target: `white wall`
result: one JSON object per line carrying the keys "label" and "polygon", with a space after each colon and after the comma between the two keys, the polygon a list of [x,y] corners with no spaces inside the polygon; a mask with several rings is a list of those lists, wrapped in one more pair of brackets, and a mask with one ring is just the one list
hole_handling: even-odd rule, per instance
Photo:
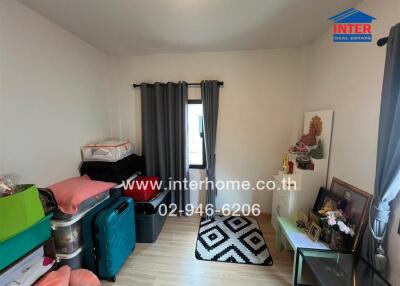
{"label": "white wall", "polygon": [[[325,34],[309,47],[303,49],[306,69],[308,76],[305,93],[306,97],[305,106],[307,110],[313,110],[329,108],[334,109],[335,113],[331,153],[329,177],[335,176],[373,194],[375,174],[377,142],[379,119],[380,102],[386,49],[377,47],[375,39],[388,35],[391,26],[400,21],[400,2],[395,0],[381,1],[372,1],[365,1],[357,8],[377,18],[373,25],[374,43],[332,43],[332,33],[329,29]],[[400,217],[400,206],[398,201],[393,204],[394,209],[389,234],[389,256],[391,261],[392,285],[400,285],[400,236],[396,233]]]}
{"label": "white wall", "polygon": [[[113,94],[118,103],[115,112],[120,115],[120,119],[114,122],[113,135],[129,138],[141,149],[140,106],[139,90],[134,90],[128,85],[134,82],[174,81],[185,80],[189,82],[198,82],[205,79],[223,80],[225,86],[221,89],[216,153],[217,157],[216,175],[219,180],[230,179],[249,180],[253,183],[260,179],[269,180],[280,167],[283,154],[288,148],[293,131],[293,124],[297,119],[302,120],[300,93],[302,80],[301,61],[298,50],[270,50],[265,51],[182,54],[117,58],[113,60]],[[260,203],[263,211],[270,212],[271,204],[271,194],[266,191],[220,191],[217,200],[217,207],[224,203]]]}
{"label": "white wall", "polygon": [[[374,183],[379,109],[385,54],[385,49],[377,47],[374,43],[348,44],[332,43],[330,30],[309,47],[297,50],[279,50],[165,55],[122,58],[114,58],[108,67],[107,56],[15,1],[3,0],[0,5],[0,173],[15,172],[22,175],[23,182],[34,182],[45,185],[76,174],[80,158],[79,147],[90,141],[112,135],[131,139],[141,152],[140,105],[139,92],[129,87],[132,82],[175,81],[197,82],[206,79],[224,80],[225,86],[221,89],[217,152],[217,179],[245,179],[254,182],[259,179],[270,179],[280,166],[282,155],[294,141],[295,126],[302,126],[302,111],[322,109],[335,109],[329,177],[336,176],[372,193]],[[394,0],[378,1],[367,0],[357,8],[376,17],[373,30],[375,39],[388,34],[390,26],[400,21],[400,2]],[[400,240],[396,232],[400,216],[399,198],[396,203],[389,233],[389,254],[391,262],[391,280],[394,285],[400,284]],[[220,192],[217,203],[261,203],[263,212],[270,212],[271,198],[268,192],[240,192]],[[193,177],[203,177],[202,172],[191,172]],[[112,97],[108,96],[109,90],[111,81]],[[111,67],[111,80],[108,71]]]}
{"label": "white wall", "polygon": [[14,172],[22,176],[22,182],[33,183],[44,186],[77,174],[77,170],[80,159],[80,146],[90,141],[100,139],[110,134],[110,127],[107,114],[107,102],[109,95],[108,57],[94,48],[24,6],[17,1],[5,0],[0,2],[0,63],[0,173]]}

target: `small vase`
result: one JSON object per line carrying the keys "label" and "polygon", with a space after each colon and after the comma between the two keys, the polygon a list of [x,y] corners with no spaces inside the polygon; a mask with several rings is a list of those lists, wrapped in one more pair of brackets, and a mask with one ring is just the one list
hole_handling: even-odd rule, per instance
{"label": "small vase", "polygon": [[331,229],[331,234],[329,246],[332,250],[342,250],[344,247],[344,237],[342,232],[338,230],[334,229]]}
{"label": "small vase", "polygon": [[322,225],[321,240],[329,244],[331,239],[331,237],[332,227],[326,222],[328,221],[324,221]]}

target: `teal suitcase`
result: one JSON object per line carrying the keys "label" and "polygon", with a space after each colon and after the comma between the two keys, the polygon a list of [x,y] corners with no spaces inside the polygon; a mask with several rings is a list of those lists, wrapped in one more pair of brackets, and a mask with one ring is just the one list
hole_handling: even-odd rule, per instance
{"label": "teal suitcase", "polygon": [[81,229],[82,235],[82,241],[84,246],[82,253],[82,261],[83,267],[90,270],[95,271],[95,252],[94,235],[93,231],[95,218],[99,212],[116,201],[116,198],[109,198],[98,205],[87,213],[82,219]]}
{"label": "teal suitcase", "polygon": [[[97,213],[92,215],[91,221],[92,229],[92,257],[95,259],[88,259],[87,255],[90,255],[89,251],[84,254],[84,265],[89,269],[95,272],[99,277],[110,281],[114,281],[117,274],[135,247],[136,243],[135,216],[134,207],[134,203],[131,198],[121,197],[112,201],[112,202],[106,205]],[[89,216],[83,224],[86,229],[90,221]],[[87,233],[84,229],[84,235]]]}

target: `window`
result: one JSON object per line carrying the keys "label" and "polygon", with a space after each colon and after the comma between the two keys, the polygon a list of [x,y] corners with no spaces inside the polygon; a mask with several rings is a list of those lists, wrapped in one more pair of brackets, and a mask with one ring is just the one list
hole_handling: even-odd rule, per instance
{"label": "window", "polygon": [[188,127],[189,161],[189,167],[196,169],[204,169],[206,164],[205,155],[204,144],[203,121],[203,109],[202,105],[201,100],[189,100],[188,109]]}

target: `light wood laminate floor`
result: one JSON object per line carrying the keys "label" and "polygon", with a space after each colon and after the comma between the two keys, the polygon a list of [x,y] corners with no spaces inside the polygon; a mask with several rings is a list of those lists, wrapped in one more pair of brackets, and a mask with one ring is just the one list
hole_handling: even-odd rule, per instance
{"label": "light wood laminate floor", "polygon": [[270,222],[269,216],[263,215],[257,218],[274,261],[274,265],[270,267],[206,261],[198,261],[194,255],[200,217],[168,217],[163,229],[157,241],[152,244],[137,244],[135,250],[129,258],[118,275],[115,283],[102,281],[102,285],[124,286],[137,285],[145,286],[174,285],[191,285],[206,286],[210,285],[229,286],[243,285],[250,286],[257,285],[264,286],[291,285],[293,257],[287,250],[277,254],[274,248],[275,232]]}

